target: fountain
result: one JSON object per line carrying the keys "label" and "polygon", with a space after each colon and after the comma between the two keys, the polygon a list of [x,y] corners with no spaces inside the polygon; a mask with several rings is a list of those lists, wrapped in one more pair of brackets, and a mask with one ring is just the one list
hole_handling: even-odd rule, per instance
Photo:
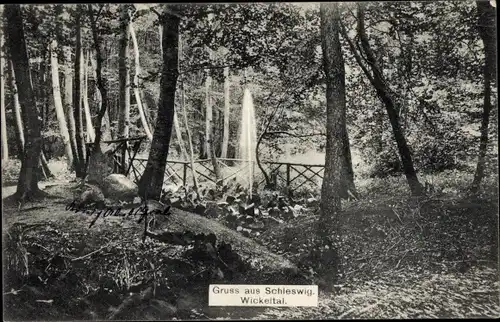
{"label": "fountain", "polygon": [[253,101],[249,89],[245,89],[243,98],[242,109],[241,126],[239,142],[238,158],[244,160],[242,166],[243,168],[247,162],[248,169],[248,173],[245,180],[249,189],[249,195],[252,195],[254,161],[255,163],[257,138],[256,131],[256,125]]}

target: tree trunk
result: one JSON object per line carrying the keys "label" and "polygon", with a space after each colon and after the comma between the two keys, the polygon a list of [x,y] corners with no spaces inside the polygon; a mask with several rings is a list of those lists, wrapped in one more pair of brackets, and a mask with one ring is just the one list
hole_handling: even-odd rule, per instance
{"label": "tree trunk", "polygon": [[[214,129],[212,102],[210,93],[212,77],[208,74],[206,80],[205,94],[206,96],[206,118],[207,122],[206,135],[206,140],[207,144],[206,147],[209,158],[210,157],[213,168],[214,169],[215,181],[217,185],[222,185],[222,177],[220,171],[219,165],[216,157],[215,146],[213,137]],[[209,73],[208,69],[206,73]]]}
{"label": "tree trunk", "polygon": [[478,156],[478,160],[471,188],[471,193],[477,193],[480,187],[481,182],[484,176],[486,154],[487,152],[490,112],[492,108],[491,95],[491,82],[496,80],[496,57],[497,51],[496,44],[497,42],[495,29],[496,23],[496,10],[489,2],[483,1],[476,1],[478,14],[478,24],[479,34],[484,45],[485,61],[483,69],[484,81],[484,91],[483,112],[480,133],[480,142]]}
{"label": "tree trunk", "polygon": [[24,137],[25,139],[24,132],[23,123],[21,113],[21,106],[19,100],[19,96],[14,69],[12,58],[10,61],[10,78],[12,90],[12,94],[13,108],[15,117],[16,125],[16,130],[17,140],[19,155],[19,160],[23,160],[25,142]]}
{"label": "tree trunk", "polygon": [[5,78],[4,73],[5,57],[3,47],[4,49],[4,39],[3,30],[0,30],[0,90],[0,98],[1,120],[2,120],[1,125],[1,135],[2,139],[1,143],[2,147],[2,167],[3,169],[4,162],[8,160],[9,156],[8,148],[6,119],[5,106]]}
{"label": "tree trunk", "polygon": [[139,182],[139,195],[145,199],[159,199],[161,194],[172,129],[175,110],[175,93],[178,74],[178,49],[179,25],[180,19],[178,15],[170,14],[171,6],[169,6],[169,10],[165,10],[162,16],[161,22],[164,30],[162,37],[163,61],[162,74],[160,84],[161,91],[155,129],[146,168]]}
{"label": "tree trunk", "polygon": [[[96,64],[94,57],[91,54],[90,59],[90,61],[93,78],[96,84],[96,95],[98,104],[97,105],[97,111],[100,111],[102,107],[102,99],[100,91],[98,85],[97,81]],[[111,125],[109,117],[109,113],[107,109],[106,109],[103,120],[104,120],[104,124],[105,128],[102,132],[102,138],[105,140],[112,140],[111,131]],[[97,125],[95,129],[98,129]]]}
{"label": "tree trunk", "polygon": [[[177,113],[174,113],[174,127],[178,144],[180,149],[181,153],[183,159],[186,160],[188,159],[187,153],[182,135],[182,132],[179,123],[177,115]],[[181,35],[179,35],[179,45],[178,64],[178,68],[180,71],[180,59],[182,56],[182,42]]]}
{"label": "tree trunk", "polygon": [[[210,72],[207,68],[206,72],[205,87],[205,144],[205,150],[207,154],[207,157],[211,157],[211,149],[212,127],[213,115],[212,106],[210,103],[210,96],[209,94],[212,82],[212,77],[210,76]],[[211,52],[209,52],[210,58],[211,56]]]}
{"label": "tree trunk", "polygon": [[69,166],[71,167],[73,163],[73,154],[68,130],[63,107],[61,96],[59,74],[58,62],[57,51],[57,41],[53,40],[51,44],[51,63],[52,85],[53,94],[54,100],[54,104],[59,125],[61,137],[62,136],[65,147],[65,151],[68,161]]}
{"label": "tree trunk", "polygon": [[223,128],[223,137],[221,149],[221,158],[227,158],[227,153],[229,142],[229,132],[230,110],[230,90],[229,71],[229,67],[225,67],[224,70],[224,110],[223,115],[224,119]]}
{"label": "tree trunk", "polygon": [[18,87],[21,110],[24,120],[26,140],[20,173],[17,187],[16,196],[22,202],[37,196],[40,192],[38,185],[38,175],[42,145],[41,130],[41,124],[35,98],[30,76],[29,64],[20,5],[5,5],[4,13],[6,18],[6,27],[7,43],[13,63],[13,74],[15,74]]}
{"label": "tree trunk", "polygon": [[63,103],[65,108],[65,113],[69,126],[69,135],[72,152],[73,166],[77,177],[82,177],[82,170],[80,165],[80,161],[78,155],[76,139],[76,128],[74,116],[73,97],[73,81],[71,63],[72,62],[71,55],[71,47],[64,47],[64,58],[65,62],[64,64],[65,68],[64,73],[64,99]]}
{"label": "tree trunk", "polygon": [[343,147],[344,125],[346,118],[345,85],[345,74],[344,63],[338,34],[339,14],[337,4],[321,4],[321,33],[323,56],[323,63],[326,77],[327,91],[326,97],[327,101],[327,131],[326,146],[325,169],[321,195],[321,214],[326,219],[336,221],[341,208],[340,192],[342,187],[341,176],[343,165]]}
{"label": "tree trunk", "polygon": [[119,45],[119,103],[118,126],[118,132],[121,137],[125,138],[129,136],[130,110],[130,73],[128,43],[130,18],[129,9],[127,4],[120,6],[120,33],[121,33]]}
{"label": "tree trunk", "polygon": [[74,75],[73,92],[74,116],[76,132],[76,141],[79,164],[79,173],[77,170],[77,177],[81,177],[86,172],[85,142],[83,134],[83,125],[81,104],[82,102],[81,91],[83,79],[83,74],[81,70],[81,55],[82,51],[81,34],[81,7],[78,5],[76,16],[76,45],[74,67]]}
{"label": "tree trunk", "polygon": [[183,82],[182,81],[180,85],[181,101],[181,108],[183,112],[184,122],[184,127],[185,125],[187,135],[189,150],[190,151],[189,158],[191,170],[194,188],[195,191],[198,195],[198,184],[194,163],[194,154],[191,134],[185,105],[184,86]]}
{"label": "tree trunk", "polygon": [[[93,142],[95,139],[95,134],[94,129],[92,123],[92,119],[89,105],[88,96],[88,59],[86,59],[82,49],[82,61],[81,59],[82,72],[84,75],[82,90],[82,98],[85,115],[86,123],[87,142]],[[87,56],[90,58],[90,51]]]}
{"label": "tree trunk", "polygon": [[[417,196],[424,193],[423,188],[418,179],[413,163],[412,156],[405,137],[402,131],[399,120],[398,107],[391,94],[381,70],[378,65],[377,61],[369,43],[364,24],[364,10],[363,5],[358,4],[358,31],[361,41],[361,45],[365,54],[366,59],[371,67],[374,76],[369,75],[369,78],[376,90],[379,99],[384,103],[391,125],[402,163],[404,172],[412,194]],[[368,70],[364,69],[365,73]]]}
{"label": "tree trunk", "polygon": [[326,99],[327,103],[326,138],[326,150],[324,175],[321,192],[320,217],[318,233],[321,238],[321,244],[329,246],[322,258],[318,263],[320,271],[324,271],[332,282],[336,280],[341,264],[337,249],[334,245],[338,242],[338,237],[340,233],[339,220],[341,208],[342,172],[344,168],[344,148],[343,139],[345,135],[346,109],[345,86],[345,72],[344,61],[339,37],[340,25],[340,19],[339,4],[335,3],[326,4],[322,3],[320,7],[322,49],[323,53],[323,66],[326,77]]}
{"label": "tree trunk", "polygon": [[148,139],[150,142],[152,139],[152,134],[145,116],[144,109],[141,98],[140,91],[139,77],[141,69],[140,67],[139,52],[135,31],[133,27],[133,23],[131,21],[130,26],[130,31],[133,45],[135,61],[135,72],[132,85],[136,101],[137,106],[139,113],[142,125]]}

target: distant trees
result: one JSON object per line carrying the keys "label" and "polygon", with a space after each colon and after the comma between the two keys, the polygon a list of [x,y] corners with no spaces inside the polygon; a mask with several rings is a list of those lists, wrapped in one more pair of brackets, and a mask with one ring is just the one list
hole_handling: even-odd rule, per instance
{"label": "distant trees", "polygon": [[385,107],[388,115],[404,171],[408,184],[413,195],[420,195],[424,192],[423,188],[418,179],[414,166],[410,149],[400,124],[399,112],[400,108],[394,95],[389,87],[377,60],[375,53],[372,49],[366,32],[365,21],[365,11],[364,4],[357,4],[357,32],[361,45],[358,50],[347,35],[347,31],[343,28],[342,33],[344,38],[349,42],[351,51],[368,79],[376,91],[377,95]]}

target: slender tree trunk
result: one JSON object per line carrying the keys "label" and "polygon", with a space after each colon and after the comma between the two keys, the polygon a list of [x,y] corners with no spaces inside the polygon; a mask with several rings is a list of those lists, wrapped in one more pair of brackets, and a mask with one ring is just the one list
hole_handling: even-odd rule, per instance
{"label": "slender tree trunk", "polygon": [[180,90],[181,96],[181,108],[183,112],[184,121],[184,125],[186,129],[187,136],[190,154],[189,153],[189,158],[192,176],[194,188],[195,191],[198,195],[198,183],[195,169],[194,160],[194,153],[191,134],[188,120],[187,113],[185,105],[184,86],[183,82],[181,82]]}
{"label": "slender tree trunk", "polygon": [[[212,79],[210,74],[210,70],[206,69],[205,95],[205,102],[206,120],[205,139],[205,143],[207,155],[211,160],[217,185],[222,185],[222,178],[218,162],[216,156],[214,137],[214,130],[213,109],[211,93]],[[209,48],[209,55],[211,60],[213,53]]]}
{"label": "slender tree trunk", "polygon": [[[97,111],[100,111],[102,107],[102,99],[100,91],[97,82],[96,63],[94,58],[91,54],[90,59],[91,67],[93,78],[96,84],[96,88],[97,106]],[[112,140],[111,131],[111,125],[109,117],[109,113],[107,109],[106,109],[103,120],[104,120],[104,129],[102,132],[102,138],[105,140]],[[98,128],[97,126],[96,129]]]}
{"label": "slender tree trunk", "polygon": [[0,30],[0,90],[0,101],[1,117],[2,123],[1,121],[2,153],[2,168],[5,161],[7,161],[9,157],[9,153],[8,148],[6,119],[5,106],[5,77],[4,72],[5,60],[4,49],[3,51],[4,45],[4,39],[3,30]]}
{"label": "slender tree trunk", "polygon": [[207,75],[205,81],[205,138],[204,143],[206,152],[208,157],[211,157],[211,147],[212,127],[212,123],[213,115],[212,106],[210,103],[210,95],[209,95],[212,79],[209,74],[209,70],[206,70]]}
{"label": "slender tree trunk", "polygon": [[23,160],[25,142],[24,137],[25,139],[24,132],[23,123],[21,113],[21,106],[19,100],[18,88],[17,88],[15,72],[14,71],[14,67],[12,59],[10,61],[10,76],[12,91],[12,96],[14,115],[15,115],[17,140],[19,153],[19,160]]}
{"label": "slender tree trunk", "polygon": [[224,116],[223,131],[223,137],[221,151],[221,158],[227,158],[227,153],[229,142],[229,132],[230,110],[230,88],[229,71],[229,67],[225,67],[224,70],[224,111],[223,118]]}
{"label": "slender tree trunk", "polygon": [[40,192],[38,185],[38,174],[42,144],[40,115],[36,105],[34,92],[31,81],[27,51],[24,32],[21,9],[20,5],[6,5],[4,13],[6,18],[6,26],[7,44],[12,58],[13,68],[13,73],[16,77],[16,81],[18,86],[20,103],[25,122],[25,126],[26,142],[24,148],[24,153],[17,187],[16,196],[22,202],[37,196]]}
{"label": "slender tree trunk", "polygon": [[480,142],[478,156],[478,160],[471,188],[471,193],[477,193],[480,187],[481,182],[484,176],[486,155],[487,151],[490,113],[492,109],[491,92],[491,83],[495,81],[497,76],[496,70],[497,40],[495,29],[496,23],[496,10],[488,1],[476,1],[478,14],[478,27],[480,36],[484,45],[485,61],[483,69],[484,81],[484,93],[483,112],[480,133]]}
{"label": "slender tree trunk", "polygon": [[86,159],[85,152],[85,142],[83,132],[82,107],[81,104],[82,102],[81,91],[83,79],[83,74],[81,70],[81,55],[82,51],[81,36],[81,8],[78,4],[76,16],[76,23],[75,27],[77,32],[76,35],[76,45],[74,67],[73,99],[74,109],[74,116],[76,132],[76,141],[80,171],[77,171],[77,177],[81,177],[85,172]]}
{"label": "slender tree trunk", "polygon": [[[187,153],[182,135],[182,133],[178,119],[177,114],[178,113],[174,113],[174,127],[178,144],[181,151],[182,159],[187,160],[188,158]],[[180,60],[182,56],[182,39],[180,34],[179,37],[179,45],[178,64],[178,68],[180,71]]]}
{"label": "slender tree trunk", "polygon": [[82,176],[82,171],[78,154],[76,140],[76,128],[74,116],[73,95],[73,80],[71,64],[72,61],[71,56],[71,47],[64,47],[64,93],[63,102],[65,109],[65,115],[66,115],[69,127],[68,126],[69,133],[70,143],[72,151],[73,167],[76,173],[77,178]]}
{"label": "slender tree trunk", "polygon": [[[371,67],[373,72],[373,77],[369,74],[369,78],[376,90],[378,96],[385,106],[391,125],[402,162],[404,172],[411,191],[412,195],[420,195],[424,193],[423,188],[418,179],[414,166],[410,150],[400,124],[398,110],[399,109],[391,94],[381,70],[378,65],[377,61],[369,43],[364,24],[364,10],[363,5],[358,4],[358,31],[361,41],[361,45],[365,53],[366,59]],[[368,70],[364,69],[365,73]]]}
{"label": "slender tree trunk", "polygon": [[[85,115],[86,123],[87,142],[93,142],[95,139],[95,134],[94,129],[92,123],[92,119],[89,105],[88,94],[88,61],[85,57],[83,50],[82,51],[82,72],[84,75],[82,90],[82,98]],[[89,51],[88,57],[90,57],[90,53]]]}
{"label": "slender tree trunk", "polygon": [[119,45],[119,105],[120,103],[118,118],[118,132],[121,137],[125,138],[129,136],[130,110],[130,74],[128,42],[129,38],[129,32],[130,16],[128,6],[127,4],[120,6],[120,33],[121,33]]}
{"label": "slender tree trunk", "polygon": [[152,135],[145,115],[141,97],[140,92],[139,76],[141,70],[140,66],[139,51],[135,32],[132,21],[130,24],[130,32],[132,40],[134,52],[135,62],[135,72],[132,85],[140,117],[143,128],[149,141],[153,140],[152,139]]}
{"label": "slender tree trunk", "polygon": [[180,18],[175,14],[170,14],[173,6],[169,6],[169,9],[164,11],[161,21],[164,32],[162,36],[163,62],[162,74],[160,84],[161,91],[155,129],[147,163],[146,168],[139,182],[139,195],[145,199],[159,199],[161,194],[172,129],[175,110],[175,93],[178,74],[178,43]]}
{"label": "slender tree trunk", "polygon": [[59,74],[58,62],[57,51],[57,41],[53,40],[51,44],[51,63],[52,85],[54,101],[54,104],[59,125],[61,137],[62,136],[65,147],[65,151],[68,161],[70,168],[73,163],[73,154],[70,139],[69,133],[66,122],[61,96]]}
{"label": "slender tree trunk", "polygon": [[[322,49],[323,53],[323,65],[326,78],[326,90],[327,112],[326,129],[327,133],[324,177],[321,190],[320,217],[318,233],[321,238],[322,244],[326,244],[328,248],[322,258],[317,264],[320,271],[329,272],[328,276],[332,282],[336,280],[341,264],[336,244],[339,240],[340,230],[340,223],[339,218],[341,210],[342,170],[344,167],[344,147],[343,139],[345,135],[346,109],[345,86],[345,67],[339,35],[340,27],[339,3],[321,3],[320,8]],[[333,226],[333,230],[326,229]]]}

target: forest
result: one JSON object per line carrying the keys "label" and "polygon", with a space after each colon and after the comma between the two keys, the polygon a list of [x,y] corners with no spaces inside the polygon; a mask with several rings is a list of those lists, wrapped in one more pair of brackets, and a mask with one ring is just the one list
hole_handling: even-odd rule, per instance
{"label": "forest", "polygon": [[[498,261],[498,146],[496,1],[446,1],[418,2],[233,3],[151,4],[1,4],[0,52],[3,290],[5,320],[108,320],[470,318],[500,317]],[[212,284],[259,285],[318,285],[318,306],[210,306],[207,291]]]}

